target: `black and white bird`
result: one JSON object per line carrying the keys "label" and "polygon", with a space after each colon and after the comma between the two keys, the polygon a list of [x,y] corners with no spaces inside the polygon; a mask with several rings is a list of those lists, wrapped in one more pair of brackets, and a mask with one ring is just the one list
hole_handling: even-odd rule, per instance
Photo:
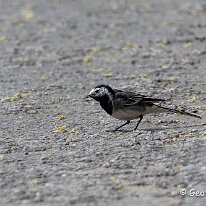
{"label": "black and white bird", "polygon": [[90,91],[90,93],[86,96],[92,98],[100,103],[101,107],[110,115],[115,118],[121,120],[125,120],[126,122],[120,126],[115,129],[114,131],[116,131],[127,124],[129,124],[131,120],[135,119],[139,119],[139,121],[134,129],[135,131],[142,120],[144,115],[152,113],[162,113],[169,112],[178,113],[198,118],[202,118],[200,116],[190,113],[184,111],[180,111],[175,109],[167,108],[157,104],[167,100],[162,99],[154,98],[152,98],[131,92],[114,89],[107,85],[98,85]]}

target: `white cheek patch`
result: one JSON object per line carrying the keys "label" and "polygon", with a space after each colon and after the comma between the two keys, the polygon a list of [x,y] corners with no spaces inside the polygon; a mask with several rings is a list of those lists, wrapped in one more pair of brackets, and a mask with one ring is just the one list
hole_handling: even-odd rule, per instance
{"label": "white cheek patch", "polygon": [[101,96],[108,95],[109,97],[109,93],[107,89],[103,87],[99,88],[95,88],[98,89],[98,96]]}
{"label": "white cheek patch", "polygon": [[112,95],[108,90],[107,88],[104,88],[104,94],[107,94],[109,98],[110,102],[111,101],[113,100],[113,96]]}
{"label": "white cheek patch", "polygon": [[108,90],[107,88],[102,87],[100,88],[95,88],[90,91],[89,95],[93,95],[99,97],[101,97],[107,95],[108,96],[110,101],[114,100],[113,99],[113,96],[112,95]]}
{"label": "white cheek patch", "polygon": [[105,89],[106,88],[98,88],[99,93],[98,91],[99,96],[104,96],[106,92]]}

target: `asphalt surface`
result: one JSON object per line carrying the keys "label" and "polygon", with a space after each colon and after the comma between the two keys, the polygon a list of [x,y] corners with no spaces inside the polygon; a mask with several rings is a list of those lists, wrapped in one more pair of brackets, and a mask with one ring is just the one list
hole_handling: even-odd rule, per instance
{"label": "asphalt surface", "polygon": [[[0,0],[0,7],[0,135],[0,206],[17,206],[38,205],[42,206],[87,205],[127,205],[204,206],[206,199],[206,125],[206,2],[202,0],[195,1],[191,0],[105,0],[77,0],[25,1]],[[135,125],[135,121],[119,132],[113,133],[105,131],[123,123],[108,116],[96,102],[83,98],[94,86],[103,83],[108,84],[115,88],[130,90],[155,97],[170,99],[169,106],[175,105],[202,116],[202,120],[174,114],[147,115],[136,132],[131,131]]]}

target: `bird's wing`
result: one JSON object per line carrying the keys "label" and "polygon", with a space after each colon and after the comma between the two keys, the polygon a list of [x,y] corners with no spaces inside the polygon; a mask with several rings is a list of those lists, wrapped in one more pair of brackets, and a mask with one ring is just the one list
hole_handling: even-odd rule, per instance
{"label": "bird's wing", "polygon": [[151,98],[144,95],[138,94],[131,92],[126,92],[119,90],[116,92],[116,96],[115,96],[117,101],[121,101],[125,106],[130,106],[140,104],[148,104],[160,102],[165,101],[164,99],[155,98]]}

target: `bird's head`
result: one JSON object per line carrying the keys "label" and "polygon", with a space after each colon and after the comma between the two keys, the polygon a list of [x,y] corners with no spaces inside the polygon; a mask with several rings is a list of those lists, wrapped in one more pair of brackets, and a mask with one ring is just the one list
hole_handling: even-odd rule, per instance
{"label": "bird's head", "polygon": [[88,93],[87,97],[91,97],[91,98],[95,99],[95,100],[100,102],[100,101],[108,99],[108,101],[112,101],[115,95],[115,92],[110,86],[106,85],[99,85],[97,86],[91,90],[89,94]]}

